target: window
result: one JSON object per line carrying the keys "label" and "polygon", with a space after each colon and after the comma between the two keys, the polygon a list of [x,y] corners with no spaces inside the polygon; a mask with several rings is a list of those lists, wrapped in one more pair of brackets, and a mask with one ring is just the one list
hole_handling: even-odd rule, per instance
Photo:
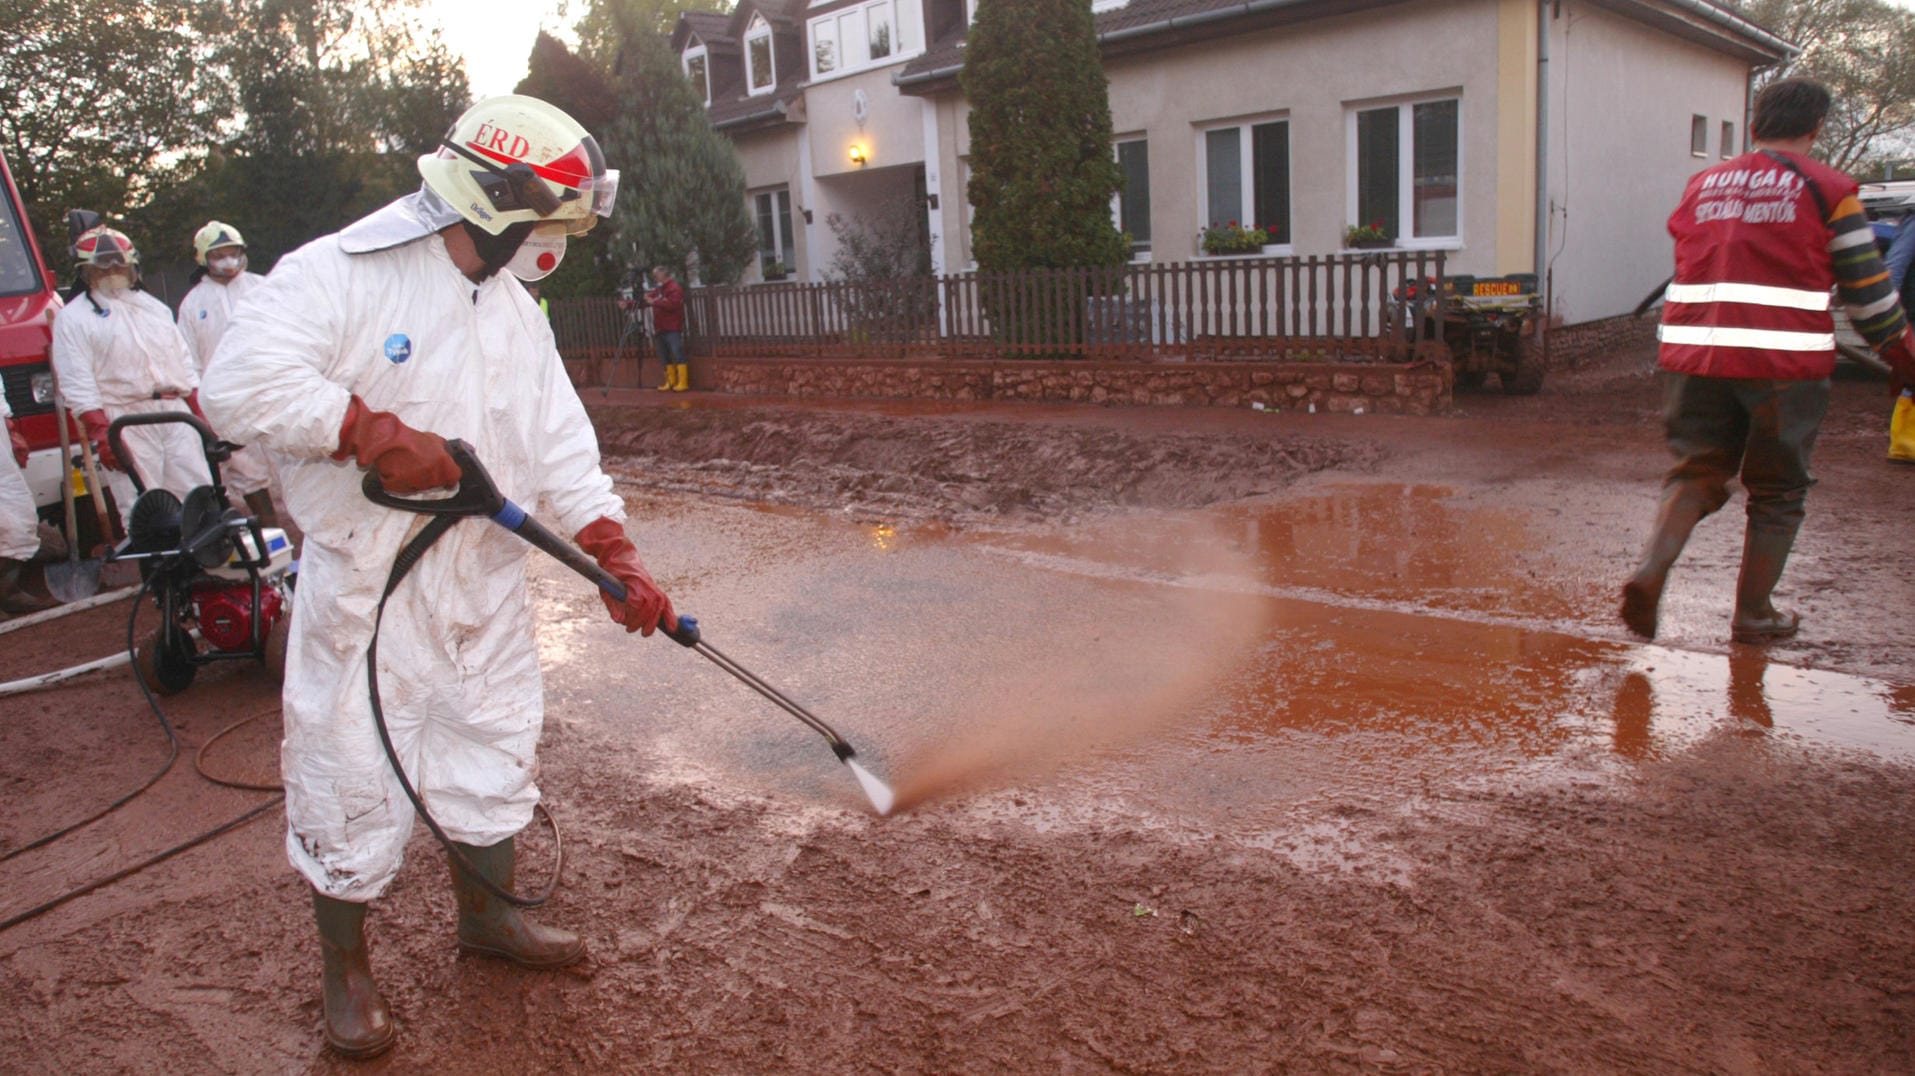
{"label": "window", "polygon": [[792,269],[795,260],[789,190],[785,188],[759,193],[755,196],[761,275],[767,280],[780,279]]}
{"label": "window", "polygon": [[1093,14],[1120,9],[1128,5],[1129,0],[1093,0],[1091,5]]}
{"label": "window", "polygon": [[1123,190],[1114,198],[1114,216],[1117,227],[1130,236],[1132,256],[1148,252],[1151,245],[1150,210],[1150,193],[1148,169],[1148,143],[1142,139],[1119,141],[1116,146],[1117,161],[1125,181]]}
{"label": "window", "polygon": [[1702,115],[1693,115],[1691,133],[1691,152],[1694,157],[1706,157],[1708,150],[1707,142],[1708,130],[1708,123],[1706,117]]}
{"label": "window", "polygon": [[1379,224],[1388,236],[1398,240],[1452,240],[1460,238],[1460,99],[1447,98],[1358,110],[1353,113],[1350,145],[1354,182],[1350,197],[1353,224]]}
{"label": "window", "polygon": [[808,25],[811,43],[811,73],[813,77],[846,73],[893,62],[921,53],[923,48],[922,5],[919,0],[876,0],[810,20]]}
{"label": "window", "polygon": [[1267,244],[1288,244],[1291,240],[1290,215],[1290,169],[1287,119],[1207,129],[1201,133],[1204,174],[1200,227],[1236,221],[1244,227],[1262,228],[1267,234]]}
{"label": "window", "polygon": [[839,66],[840,56],[838,41],[838,19],[831,17],[815,20],[812,26],[812,52],[814,76],[827,74],[836,70]]}
{"label": "window", "polygon": [[745,36],[747,60],[749,92],[754,95],[768,92],[774,88],[776,82],[773,59],[773,45],[771,28],[761,15],[754,19]]}
{"label": "window", "polygon": [[707,50],[702,43],[687,48],[683,53],[682,62],[684,71],[706,104],[710,104],[710,91]]}
{"label": "window", "polygon": [[1720,156],[1724,159],[1729,159],[1736,156],[1735,127],[1733,122],[1725,120],[1721,123],[1720,134]]}

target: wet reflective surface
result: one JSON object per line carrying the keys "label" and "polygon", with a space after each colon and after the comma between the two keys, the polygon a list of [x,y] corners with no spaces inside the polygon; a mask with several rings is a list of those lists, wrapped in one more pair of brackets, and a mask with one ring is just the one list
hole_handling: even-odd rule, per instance
{"label": "wet reflective surface", "polygon": [[[634,505],[634,534],[653,571],[714,645],[833,724],[898,792],[901,806],[1013,793],[1022,815],[1082,818],[1110,810],[1267,843],[1286,809],[1324,790],[1460,788],[1482,780],[1625,781],[1632,768],[1727,738],[1761,751],[1859,751],[1891,761],[1915,761],[1915,714],[1909,686],[1771,662],[1754,647],[1705,652],[1631,643],[1586,599],[1573,568],[1556,564],[1522,519],[1430,485],[1355,484],[1322,487],[1267,504],[988,533],[838,521],[815,513],[649,499]],[[764,795],[857,810],[862,798],[821,738],[703,661],[663,640],[629,640],[599,619],[598,603],[548,567],[539,569],[547,613],[541,636],[556,721],[571,703],[614,722],[667,770]]]}

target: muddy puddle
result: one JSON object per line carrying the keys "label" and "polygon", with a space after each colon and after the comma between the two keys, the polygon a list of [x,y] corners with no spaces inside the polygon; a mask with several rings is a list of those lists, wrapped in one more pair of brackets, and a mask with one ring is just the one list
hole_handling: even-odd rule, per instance
{"label": "muddy puddle", "polygon": [[[1005,812],[1042,826],[1087,823],[1109,814],[1259,843],[1296,824],[1295,809],[1327,790],[1399,796],[1405,783],[1450,790],[1485,781],[1627,781],[1634,764],[1672,757],[1716,738],[1746,740],[1753,751],[1857,751],[1895,762],[1915,762],[1915,717],[1906,685],[1787,665],[1741,647],[1714,652],[1631,644],[1586,600],[1574,571],[1555,564],[1526,519],[1438,486],[1367,482],[1314,484],[1280,500],[1189,511],[1124,514],[1072,525],[960,530],[906,523],[854,523],[798,508],[762,509],[648,495],[633,507],[639,546],[683,611],[699,615],[709,641],[834,725],[899,793],[903,809],[932,804]],[[596,606],[549,574],[543,588],[558,602],[544,630],[551,686],[627,715],[591,729],[606,745],[644,743],[662,772],[756,796],[856,811],[864,802],[821,738],[691,654],[654,639],[637,652],[596,621]]]}

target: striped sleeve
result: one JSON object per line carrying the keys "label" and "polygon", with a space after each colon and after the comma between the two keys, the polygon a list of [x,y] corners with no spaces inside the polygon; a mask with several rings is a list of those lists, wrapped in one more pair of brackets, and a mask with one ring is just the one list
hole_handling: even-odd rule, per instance
{"label": "striped sleeve", "polygon": [[1852,194],[1843,198],[1832,210],[1828,221],[1831,237],[1828,247],[1837,281],[1839,296],[1856,330],[1874,348],[1903,335],[1908,323],[1886,266],[1880,255],[1871,225],[1858,199]]}

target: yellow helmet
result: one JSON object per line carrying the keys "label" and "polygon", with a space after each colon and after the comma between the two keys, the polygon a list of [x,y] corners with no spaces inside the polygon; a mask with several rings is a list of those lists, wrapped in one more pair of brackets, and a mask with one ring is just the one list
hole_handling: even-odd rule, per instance
{"label": "yellow helmet", "polygon": [[197,264],[206,266],[209,251],[218,247],[231,246],[245,247],[246,243],[240,232],[232,226],[216,220],[209,222],[197,231],[194,237],[194,246]]}
{"label": "yellow helmet", "polygon": [[566,113],[540,99],[510,94],[478,102],[453,123],[436,152],[420,157],[417,163],[425,185],[479,229],[495,236],[518,222],[564,222],[570,234],[582,234],[612,212],[619,172],[608,169],[596,140]]}

